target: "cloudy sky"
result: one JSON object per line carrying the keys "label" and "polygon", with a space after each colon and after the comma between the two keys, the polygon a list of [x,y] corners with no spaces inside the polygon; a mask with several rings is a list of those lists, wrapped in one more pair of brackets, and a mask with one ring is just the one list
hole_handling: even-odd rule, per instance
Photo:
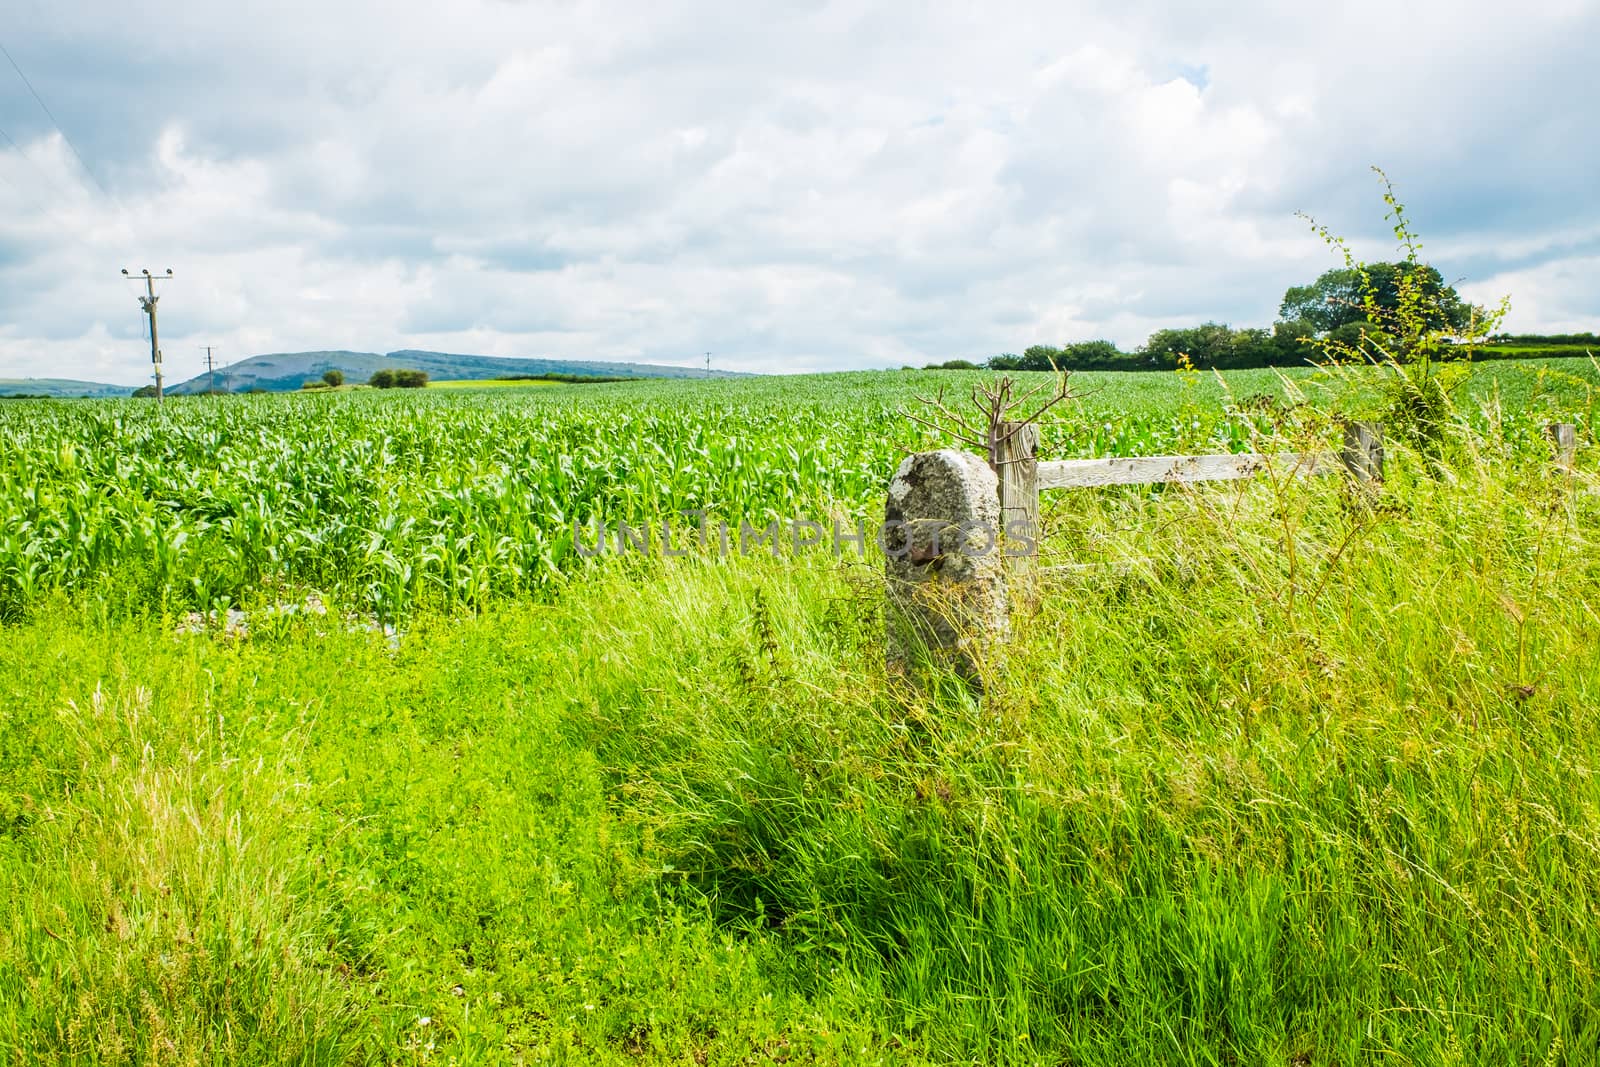
{"label": "cloudy sky", "polygon": [[1391,251],[1372,163],[1388,170],[1424,238],[1427,256],[1476,300],[1512,297],[1511,330],[1600,330],[1600,138],[1595,137],[1593,42],[1600,39],[1600,0],[1353,4],[1072,2],[1022,4],[837,2],[593,3],[586,0],[229,0],[7,0],[0,41],[37,93],[0,57],[0,372],[143,383],[150,369],[136,293],[119,269],[174,269],[159,308],[168,378],[197,374],[208,343],[227,361],[271,350],[403,348],[697,364],[770,372],[918,364],[1101,336],[1134,347],[1156,328],[1207,320],[1266,325],[1288,285],[1306,282],[1337,262],[1294,212],[1309,211],[1375,258]]}

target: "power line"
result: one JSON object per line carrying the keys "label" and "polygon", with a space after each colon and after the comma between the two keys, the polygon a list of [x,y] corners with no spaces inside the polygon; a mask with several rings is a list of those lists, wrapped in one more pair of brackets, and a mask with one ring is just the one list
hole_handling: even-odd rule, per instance
{"label": "power line", "polygon": [[[45,170],[29,151],[25,148],[4,129],[0,127],[0,137],[32,171],[37,177],[38,183],[21,184],[1,174],[0,181],[11,187],[41,219],[58,219],[61,208],[53,197],[41,197],[35,186],[39,185],[48,190],[56,190],[59,186],[59,179]],[[132,229],[134,227],[123,205],[113,197],[110,202]]]}
{"label": "power line", "polygon": [[[22,159],[45,181],[47,187],[55,184],[53,179],[4,129],[0,127],[0,137],[15,150]],[[44,210],[48,210],[43,203],[29,195],[35,206]],[[8,183],[21,192],[21,188],[7,179]]]}
{"label": "power line", "polygon": [[[41,220],[58,220],[61,209],[59,205],[41,197],[33,186],[38,183],[21,184],[11,178],[0,173],[0,181],[15,191],[23,204],[34,212]],[[56,183],[4,130],[0,128],[0,138],[10,145],[17,153],[49,187],[54,187]]]}
{"label": "power line", "polygon": [[0,54],[3,54],[36,102],[50,120],[52,124],[76,159],[83,171],[106,198],[114,204],[116,200],[105,187],[90,168],[72,141],[4,45],[0,43]]}

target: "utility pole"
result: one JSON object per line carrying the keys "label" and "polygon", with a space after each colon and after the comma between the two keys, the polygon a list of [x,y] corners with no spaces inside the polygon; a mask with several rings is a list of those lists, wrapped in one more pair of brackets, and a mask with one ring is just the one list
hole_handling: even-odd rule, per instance
{"label": "utility pole", "polygon": [[708,377],[711,369],[711,354],[709,351],[705,353],[705,368]]}
{"label": "utility pole", "polygon": [[[162,373],[161,367],[162,359],[158,341],[156,305],[159,299],[154,290],[154,283],[156,279],[147,268],[141,272],[146,285],[147,295],[139,298],[143,311],[148,315],[152,362],[154,367],[155,393],[158,404],[163,401]],[[126,277],[134,278],[126,268],[120,272]],[[166,278],[171,278],[173,273],[169,267],[166,272]]]}
{"label": "utility pole", "polygon": [[206,352],[206,365],[208,373],[208,393],[213,394],[216,392],[215,385],[215,368],[213,356],[213,346],[203,346]]}

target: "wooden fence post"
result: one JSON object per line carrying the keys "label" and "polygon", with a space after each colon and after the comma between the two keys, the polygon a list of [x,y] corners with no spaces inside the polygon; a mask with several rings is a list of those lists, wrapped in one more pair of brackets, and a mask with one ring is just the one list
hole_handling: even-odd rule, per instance
{"label": "wooden fence post", "polygon": [[1553,423],[1546,426],[1546,434],[1555,446],[1558,466],[1569,469],[1573,466],[1576,456],[1576,429],[1574,424],[1566,423]]}
{"label": "wooden fence post", "polygon": [[998,424],[994,453],[994,470],[998,480],[1001,528],[997,535],[1013,572],[1019,575],[1028,573],[1036,562],[1039,525],[1039,497],[1036,454],[1039,437],[1037,425],[1029,423],[1003,422]]}
{"label": "wooden fence post", "polygon": [[1340,459],[1351,476],[1361,482],[1382,482],[1384,462],[1382,424],[1371,422],[1352,422],[1346,424]]}

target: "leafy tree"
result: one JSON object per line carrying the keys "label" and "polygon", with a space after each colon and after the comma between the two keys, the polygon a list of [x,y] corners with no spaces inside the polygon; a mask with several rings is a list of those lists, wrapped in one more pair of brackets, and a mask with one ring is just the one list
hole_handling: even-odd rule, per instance
{"label": "leafy tree", "polygon": [[1347,346],[1353,349],[1363,345],[1369,333],[1375,340],[1383,335],[1373,324],[1363,320],[1346,323],[1326,333],[1323,339],[1327,346]]}
{"label": "leafy tree", "polygon": [[394,386],[401,388],[421,388],[427,385],[428,379],[427,373],[419,370],[403,369],[394,371]]}
{"label": "leafy tree", "polygon": [[337,369],[329,369],[323,373],[322,380],[329,388],[338,388],[344,384],[344,376],[342,371]]}
{"label": "leafy tree", "polygon": [[1101,339],[1069,343],[1060,347],[1045,345],[1032,345],[1021,354],[1007,353],[993,357],[986,364],[988,369],[1000,371],[1042,371],[1099,368],[1132,368],[1142,365],[1138,357],[1121,351],[1112,341]]}
{"label": "leafy tree", "polygon": [[396,374],[394,370],[385,368],[374,372],[369,379],[369,385],[375,388],[382,389],[393,388],[396,384]]}
{"label": "leafy tree", "polygon": [[1375,325],[1369,312],[1369,301],[1383,319],[1397,315],[1403,299],[1413,299],[1426,309],[1429,328],[1458,333],[1466,331],[1475,317],[1482,319],[1484,310],[1463,301],[1454,288],[1445,284],[1437,268],[1410,258],[1398,262],[1354,263],[1325,272],[1313,284],[1288,288],[1279,310],[1279,320],[1309,322],[1317,334],[1325,335],[1356,322]]}
{"label": "leafy tree", "polygon": [[1173,368],[1183,364],[1202,369],[1233,369],[1303,364],[1310,354],[1302,339],[1313,336],[1314,331],[1308,322],[1298,320],[1278,323],[1270,330],[1262,328],[1233,329],[1225,324],[1209,322],[1197,327],[1161,330],[1153,333],[1140,351],[1146,365]]}
{"label": "leafy tree", "polygon": [[1116,364],[1125,362],[1130,358],[1109,340],[1097,339],[1067,344],[1062,350],[1063,364],[1073,367],[1085,367]]}
{"label": "leafy tree", "polygon": [[1148,360],[1160,366],[1169,368],[1178,366],[1180,353],[1196,368],[1211,368],[1237,365],[1235,358],[1235,332],[1225,324],[1208,322],[1196,327],[1159,330],[1152,334],[1141,350]]}
{"label": "leafy tree", "polygon": [[153,398],[157,394],[154,385],[147,385],[137,388],[132,395],[135,398]]}
{"label": "leafy tree", "polygon": [[1023,365],[1022,370],[1046,371],[1051,370],[1053,366],[1059,366],[1063,354],[1062,349],[1053,346],[1036,344],[1025,349],[1022,355]]}
{"label": "leafy tree", "polygon": [[1462,304],[1453,289],[1442,285],[1437,271],[1418,260],[1421,246],[1385,173],[1373,166],[1383,186],[1383,201],[1403,260],[1392,264],[1367,265],[1356,262],[1346,242],[1306,215],[1314,231],[1345,260],[1345,268],[1359,278],[1360,321],[1337,326],[1318,346],[1335,362],[1370,363],[1384,368],[1382,387],[1387,398],[1385,420],[1413,443],[1436,456],[1443,455],[1456,415],[1451,393],[1467,378],[1470,355],[1499,328],[1509,305],[1505,299],[1493,310]]}
{"label": "leafy tree", "polygon": [[1326,272],[1310,285],[1290,287],[1285,293],[1279,309],[1279,320],[1285,322],[1305,322],[1317,334],[1325,334],[1350,322],[1364,319],[1361,310],[1359,275],[1351,268],[1336,268]]}
{"label": "leafy tree", "polygon": [[1313,324],[1304,319],[1274,322],[1272,333],[1272,344],[1279,362],[1292,364],[1302,362],[1309,356],[1305,341],[1314,337],[1317,331]]}

